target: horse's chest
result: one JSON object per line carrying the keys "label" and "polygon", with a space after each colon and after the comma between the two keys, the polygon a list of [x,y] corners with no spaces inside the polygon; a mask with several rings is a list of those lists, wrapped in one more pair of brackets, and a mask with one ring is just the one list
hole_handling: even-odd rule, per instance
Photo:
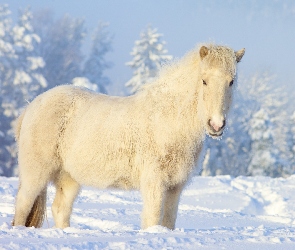
{"label": "horse's chest", "polygon": [[172,149],[168,150],[166,154],[160,157],[159,158],[159,168],[165,180],[169,185],[173,185],[186,181],[192,170],[194,165],[194,159],[193,155],[188,152],[175,148],[170,148]]}

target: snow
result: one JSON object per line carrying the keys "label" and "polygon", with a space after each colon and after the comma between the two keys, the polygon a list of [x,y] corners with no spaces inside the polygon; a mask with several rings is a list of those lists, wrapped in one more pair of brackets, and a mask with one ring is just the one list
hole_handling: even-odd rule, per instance
{"label": "snow", "polygon": [[140,216],[142,204],[140,193],[136,191],[128,192],[117,190],[97,190],[89,187],[83,188],[75,203],[71,220],[71,227],[62,230],[53,228],[53,221],[50,208],[54,195],[55,189],[50,185],[48,189],[47,219],[41,229],[18,227],[12,227],[10,224],[13,217],[14,203],[14,198],[17,191],[18,179],[0,177],[0,249],[211,249],[295,249],[295,175],[288,178],[250,177],[238,177],[234,178],[229,176],[203,177],[194,177],[191,183],[182,194],[180,203],[176,229],[172,231],[160,226],[154,226],[144,230],[140,230]]}
{"label": "snow", "polygon": [[[38,73],[32,73],[32,75],[40,85],[42,88],[46,88],[47,86],[47,82],[43,75]],[[37,86],[34,86],[37,91],[39,88],[38,84]]]}
{"label": "snow", "polygon": [[73,77],[72,84],[75,86],[85,87],[86,88],[96,92],[98,91],[98,87],[97,85],[90,82],[89,79],[88,79],[84,77],[75,77],[74,79]]}
{"label": "snow", "polygon": [[31,77],[24,71],[22,70],[15,70],[15,76],[13,82],[14,85],[22,84],[31,83],[32,81]]}
{"label": "snow", "polygon": [[32,71],[37,69],[39,68],[43,68],[45,65],[45,63],[42,57],[27,57],[27,60],[31,63],[30,67],[30,71],[31,69]]}

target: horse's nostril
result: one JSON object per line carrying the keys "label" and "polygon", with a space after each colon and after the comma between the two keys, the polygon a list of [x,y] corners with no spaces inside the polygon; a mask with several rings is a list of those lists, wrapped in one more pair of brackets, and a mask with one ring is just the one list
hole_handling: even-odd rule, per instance
{"label": "horse's nostril", "polygon": [[211,119],[209,119],[208,122],[209,127],[213,126],[211,124]]}

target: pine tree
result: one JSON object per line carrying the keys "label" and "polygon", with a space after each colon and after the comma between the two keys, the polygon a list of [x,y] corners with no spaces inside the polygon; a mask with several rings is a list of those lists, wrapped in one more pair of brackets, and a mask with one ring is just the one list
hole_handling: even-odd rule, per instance
{"label": "pine tree", "polygon": [[290,175],[295,174],[295,111],[290,115],[289,124],[288,129],[289,127],[288,147],[290,154],[290,162],[289,167],[286,172],[287,175]]}
{"label": "pine tree", "polygon": [[11,117],[7,117],[4,113],[5,113],[5,105],[3,105],[5,101],[5,97],[7,96],[6,88],[11,84],[13,73],[13,69],[11,63],[16,58],[15,51],[13,44],[13,39],[11,34],[12,24],[11,13],[9,9],[7,4],[3,4],[5,5],[0,5],[0,94],[1,92],[0,99],[0,175],[7,176],[11,176],[13,173],[13,168],[14,164],[10,156],[9,147],[13,142],[13,138],[9,132],[11,127],[10,123],[12,121]]}
{"label": "pine tree", "polygon": [[13,38],[11,33],[12,25],[12,20],[10,16],[11,14],[7,4],[3,4],[5,5],[0,5],[0,73],[1,71],[0,77],[1,91],[3,90],[3,86],[5,86],[11,79],[13,73],[12,72],[11,62],[16,58],[15,50],[13,44]]}
{"label": "pine tree", "polygon": [[164,48],[165,42],[161,40],[162,34],[157,33],[157,29],[152,28],[150,25],[140,34],[140,40],[135,41],[135,45],[131,53],[133,57],[132,61],[126,63],[127,66],[131,67],[134,70],[133,77],[124,85],[131,88],[131,93],[137,92],[141,85],[151,81],[154,77],[155,78],[162,64],[167,61],[172,60],[172,56],[168,55],[168,51]]}
{"label": "pine tree", "polygon": [[34,27],[36,27],[37,33],[41,36],[43,40],[38,49],[41,53],[46,65],[42,71],[43,74],[48,83],[48,88],[51,88],[61,84],[70,83],[73,78],[82,76],[81,63],[83,60],[81,49],[82,43],[86,33],[84,25],[84,20],[72,18],[68,15],[66,15],[62,18],[56,21],[53,20],[52,15],[49,11],[46,11],[41,13],[37,13],[37,18],[34,23]]}
{"label": "pine tree", "polygon": [[204,146],[207,159],[203,167],[204,169],[203,174],[207,174],[214,175],[218,173],[234,175],[258,175],[285,176],[291,173],[290,166],[292,158],[290,147],[288,146],[287,139],[289,125],[287,124],[288,118],[286,111],[286,100],[284,92],[276,87],[276,77],[268,73],[260,73],[246,78],[240,79],[234,98],[232,109],[227,119],[227,128],[222,139],[218,141],[208,138]]}
{"label": "pine tree", "polygon": [[[0,43],[6,45],[1,47],[1,53],[0,68],[1,74],[1,107],[3,116],[1,120],[1,135],[5,138],[1,145],[0,155],[4,151],[6,155],[4,158],[2,169],[3,175],[10,176],[15,174],[16,160],[16,147],[12,127],[22,108],[39,93],[46,87],[46,81],[39,71],[44,65],[43,58],[37,55],[34,49],[37,43],[40,43],[40,38],[35,34],[31,25],[32,15],[29,9],[25,9],[24,11],[20,11],[18,23],[13,27],[10,25],[11,21],[7,18],[2,18],[0,22],[2,27],[4,27]],[[3,7],[1,5],[1,17],[6,16],[2,13],[8,13],[8,6]]]}
{"label": "pine tree", "polygon": [[112,39],[107,30],[108,24],[100,22],[97,27],[93,35],[92,40],[92,45],[89,57],[86,61],[84,65],[84,69],[82,73],[83,77],[88,78],[90,82],[96,84],[98,87],[98,91],[102,93],[107,93],[106,86],[110,84],[110,81],[108,77],[104,76],[104,70],[105,70],[111,67],[111,63],[105,60],[105,56],[111,49],[111,43]]}
{"label": "pine tree", "polygon": [[[283,176],[290,163],[290,153],[288,150],[287,140],[288,128],[288,117],[286,111],[286,95],[283,90],[277,87],[278,85],[276,76],[265,71],[264,73],[256,74],[248,80],[244,80],[241,84],[242,85],[241,90],[245,100],[242,108],[244,109],[244,126],[246,131],[250,135],[251,128],[248,123],[255,117],[260,110],[264,110],[266,120],[265,123],[270,130],[271,136],[269,148],[270,158],[274,159],[274,164],[270,173],[266,172],[269,176]],[[249,159],[252,159],[252,156],[255,155],[255,150],[252,146],[249,155]]]}
{"label": "pine tree", "polygon": [[19,87],[17,87],[21,92],[21,103],[24,100],[30,101],[37,95],[41,92],[47,87],[47,82],[43,76],[41,72],[42,69],[45,65],[43,58],[39,55],[35,49],[41,41],[40,37],[34,32],[31,22],[32,22],[32,14],[29,8],[20,11],[18,24],[13,28],[14,43],[15,49],[16,47],[17,62],[13,83]]}
{"label": "pine tree", "polygon": [[3,4],[5,5],[0,5],[0,73],[1,71],[0,78],[0,84],[4,84],[4,82],[6,82],[10,75],[10,72],[8,72],[10,68],[10,60],[14,59],[15,57],[15,51],[13,45],[13,40],[11,34],[11,28],[12,20],[10,16],[11,14],[7,4]]}
{"label": "pine tree", "polygon": [[10,79],[3,84],[2,93],[4,97],[2,105],[5,109],[4,114],[14,120],[20,112],[20,109],[26,105],[26,103],[30,101],[47,86],[46,80],[40,72],[40,69],[44,67],[44,62],[42,57],[38,56],[34,50],[37,43],[40,43],[40,39],[38,35],[34,33],[34,31],[31,25],[32,15],[30,9],[25,9],[24,11],[20,11],[19,16],[18,24],[12,28],[11,35],[13,43],[14,53],[14,58],[9,63],[10,71],[9,75]]}
{"label": "pine tree", "polygon": [[266,111],[263,108],[254,113],[249,123],[249,134],[251,138],[251,159],[250,163],[248,167],[248,175],[273,175],[274,171],[276,167],[276,158],[274,154],[273,141],[274,143],[273,136],[273,128],[268,115]]}

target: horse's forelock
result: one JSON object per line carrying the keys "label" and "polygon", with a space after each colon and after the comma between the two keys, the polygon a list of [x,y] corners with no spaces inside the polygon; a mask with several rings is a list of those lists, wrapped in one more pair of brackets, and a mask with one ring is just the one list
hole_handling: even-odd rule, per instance
{"label": "horse's forelock", "polygon": [[211,44],[207,46],[209,50],[208,54],[203,60],[205,65],[210,67],[214,67],[221,68],[225,71],[229,73],[234,77],[236,73],[236,58],[235,53],[231,48],[224,46],[220,46]]}

